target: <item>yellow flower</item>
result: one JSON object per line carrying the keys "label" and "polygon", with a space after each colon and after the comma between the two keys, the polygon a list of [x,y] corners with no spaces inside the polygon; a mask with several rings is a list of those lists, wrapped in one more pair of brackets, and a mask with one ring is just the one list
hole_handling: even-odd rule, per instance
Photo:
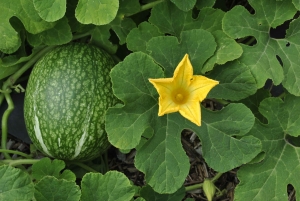
{"label": "yellow flower", "polygon": [[204,76],[197,75],[193,75],[193,68],[187,54],[186,54],[176,68],[174,72],[173,78],[148,79],[155,87],[159,94],[159,109],[158,116],[170,113],[179,111],[181,115],[189,120],[199,126],[201,125],[200,102],[204,100],[210,90],[220,82],[208,78]]}

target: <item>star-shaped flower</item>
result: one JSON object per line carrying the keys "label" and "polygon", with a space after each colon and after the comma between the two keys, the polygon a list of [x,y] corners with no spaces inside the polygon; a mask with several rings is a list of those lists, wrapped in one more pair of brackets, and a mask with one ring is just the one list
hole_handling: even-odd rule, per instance
{"label": "star-shaped flower", "polygon": [[200,102],[203,101],[211,89],[219,83],[219,82],[208,78],[204,76],[197,75],[193,75],[193,68],[187,54],[186,54],[176,68],[174,72],[173,78],[148,79],[154,86],[159,94],[159,110],[158,115],[161,116],[170,113],[179,111],[182,116],[199,126],[201,125],[201,119]]}

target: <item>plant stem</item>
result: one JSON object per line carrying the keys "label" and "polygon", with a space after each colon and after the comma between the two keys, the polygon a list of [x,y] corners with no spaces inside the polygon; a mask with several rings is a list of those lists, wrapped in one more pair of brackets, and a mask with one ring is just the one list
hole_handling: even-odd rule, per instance
{"label": "plant stem", "polygon": [[15,154],[22,156],[28,159],[31,159],[31,155],[25,154],[25,153],[13,150],[1,149],[0,148],[0,152],[4,153],[8,153]]}
{"label": "plant stem", "polygon": [[24,159],[12,160],[8,159],[6,160],[1,160],[0,163],[5,164],[7,164],[11,166],[15,166],[14,167],[19,165],[28,164],[33,164],[39,161],[41,159]]}
{"label": "plant stem", "polygon": [[[185,187],[185,191],[188,192],[186,191],[191,191],[196,189],[201,188],[203,187],[203,183],[199,183],[201,184],[197,184]],[[213,183],[217,181],[221,176],[223,173],[217,173],[211,180]]]}
{"label": "plant stem", "polygon": [[75,35],[74,34],[72,40],[76,40],[87,36],[90,36],[92,34],[89,32],[84,33]]}
{"label": "plant stem", "polygon": [[128,17],[144,11],[152,8],[156,5],[161,3],[165,1],[163,0],[159,0],[157,1],[151,2],[147,4],[141,6],[139,11],[135,13],[126,15],[126,17]]}
{"label": "plant stem", "polygon": [[49,51],[55,47],[56,46],[48,46],[46,47],[37,53],[23,66],[16,72],[12,75],[3,83],[2,90],[5,91],[12,86],[13,86],[17,79],[26,71],[38,60],[45,54]]}
{"label": "plant stem", "polygon": [[72,161],[72,162],[69,163],[72,164],[73,164],[78,166],[90,172],[99,173],[99,172],[92,168],[84,164],[84,163]]}
{"label": "plant stem", "polygon": [[[1,148],[3,149],[7,149],[7,145],[6,147],[7,142],[8,128],[8,123],[7,125],[9,115],[10,115],[14,108],[14,105],[10,95],[10,90],[7,90],[7,92],[3,92],[6,100],[8,104],[8,107],[3,114],[2,119],[2,131]],[[11,159],[10,155],[6,152],[3,153],[6,159]]]}

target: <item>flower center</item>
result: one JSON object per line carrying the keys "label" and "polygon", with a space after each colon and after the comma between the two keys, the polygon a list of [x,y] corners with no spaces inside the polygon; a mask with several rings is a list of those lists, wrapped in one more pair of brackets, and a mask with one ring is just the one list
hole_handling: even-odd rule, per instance
{"label": "flower center", "polygon": [[181,88],[179,89],[177,89],[172,92],[172,96],[173,102],[175,102],[177,104],[183,104],[187,102],[189,95],[189,93],[185,90]]}
{"label": "flower center", "polygon": [[179,93],[180,94],[176,94],[175,99],[179,102],[181,102],[184,98],[184,96],[183,95]]}

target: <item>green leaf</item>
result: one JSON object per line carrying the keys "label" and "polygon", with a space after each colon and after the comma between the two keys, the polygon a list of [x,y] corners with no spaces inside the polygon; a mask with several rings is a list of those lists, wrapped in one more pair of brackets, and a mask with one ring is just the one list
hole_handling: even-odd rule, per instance
{"label": "green leaf", "polygon": [[128,34],[132,29],[136,27],[136,25],[134,21],[130,18],[126,18],[122,19],[117,18],[110,24],[112,29],[117,35],[120,41],[119,42],[120,45],[124,44],[126,42],[126,38]]}
{"label": "green leaf", "polygon": [[[294,84],[300,77],[299,64],[298,59],[300,55],[298,50],[300,46],[299,41],[295,39],[300,31],[299,23],[299,19],[293,21],[290,26],[285,39],[274,39],[269,36],[269,31],[271,27],[274,28],[280,25],[287,20],[292,19],[296,11],[295,7],[290,0],[282,1],[276,1],[268,0],[264,1],[252,0],[249,2],[255,11],[255,15],[251,15],[243,6],[236,6],[224,15],[223,26],[224,32],[233,38],[242,38],[248,36],[253,36],[257,39],[257,44],[253,46],[242,45],[243,49],[243,54],[239,60],[249,68],[256,80],[258,88],[262,88],[268,78],[272,79],[275,85],[279,85],[282,81],[284,86],[290,93],[300,96],[300,90],[299,86]],[[283,62],[283,68],[280,64],[276,57],[277,54]]]}
{"label": "green leaf", "polygon": [[37,180],[41,180],[43,177],[48,176],[53,176],[58,179],[66,179],[70,181],[75,181],[76,179],[76,177],[74,173],[67,171],[68,172],[64,171],[61,175],[61,171],[65,168],[65,164],[64,161],[56,159],[55,158],[52,162],[49,158],[45,157],[38,162],[32,165],[32,177]]}
{"label": "green leaf", "polygon": [[127,36],[126,40],[127,44],[127,48],[132,51],[141,51],[145,53],[147,52],[146,47],[147,42],[152,38],[157,36],[161,36],[164,35],[160,32],[159,31],[157,27],[147,22],[141,22],[143,23],[139,24],[138,28],[133,28],[129,33]]}
{"label": "green leaf", "polygon": [[249,69],[243,64],[236,60],[236,61],[226,63],[225,65],[215,67],[213,71],[209,75],[209,77],[215,80],[219,81],[219,84],[214,87],[209,93],[208,98],[213,98],[229,100],[235,101],[240,100],[249,96],[255,93],[257,89],[256,87],[256,83],[255,79]]}
{"label": "green leaf", "polygon": [[[202,9],[206,7],[210,7],[214,6],[214,5],[216,1],[217,0],[197,0],[196,7],[201,10]],[[209,19],[208,21],[210,21]]]}
{"label": "green leaf", "polygon": [[95,45],[100,47],[108,52],[108,53],[113,54],[117,51],[117,46],[110,41],[109,39],[111,35],[109,29],[110,31],[110,26],[108,25],[104,25],[102,26],[98,26],[94,28],[91,32],[91,43]]}
{"label": "green leaf", "polygon": [[300,10],[300,1],[298,0],[292,0],[293,3],[297,10]]}
{"label": "green leaf", "polygon": [[[111,71],[114,94],[125,103],[126,106],[109,108],[106,117],[106,129],[110,143],[112,143],[115,147],[123,149],[131,149],[135,147],[139,144],[142,134],[150,125],[151,119],[153,118],[151,108],[156,107],[157,103],[157,95],[156,91],[148,80],[149,77],[155,78],[156,77],[164,77],[163,73],[159,66],[147,55],[139,52],[140,53],[134,53],[126,57],[124,61],[116,65]],[[128,69],[128,66],[135,66],[139,68]],[[118,133],[123,133],[123,135],[119,137]],[[123,87],[125,83],[128,87]],[[120,110],[122,111],[122,115],[120,115]],[[126,104],[128,103],[136,103],[134,104]]]}
{"label": "green leaf", "polygon": [[[158,193],[174,193],[181,187],[188,173],[190,167],[189,160],[184,151],[181,144],[181,133],[183,129],[188,128],[192,129],[200,136],[204,149],[203,154],[208,164],[216,170],[221,172],[226,171],[252,160],[260,151],[261,145],[259,139],[252,137],[241,137],[249,131],[253,125],[254,121],[254,116],[248,108],[241,104],[233,104],[218,112],[203,111],[202,122],[205,126],[198,127],[182,117],[177,113],[174,113],[158,117],[157,93],[154,87],[150,85],[148,78],[164,78],[162,69],[157,65],[153,61],[148,55],[139,52],[130,54],[125,60],[114,67],[111,73],[114,93],[118,98],[124,102],[124,107],[115,107],[108,109],[106,116],[106,127],[109,141],[115,146],[122,149],[127,149],[134,148],[138,146],[135,161],[135,165],[140,171],[144,172],[147,183]],[[147,138],[140,146],[141,136],[147,132],[151,132],[152,138]],[[234,137],[239,135],[239,140]]]}
{"label": "green leaf", "polygon": [[75,11],[75,15],[78,21],[82,23],[83,24],[87,24],[104,25],[110,23],[116,16],[117,12],[119,8],[119,0],[79,0],[78,4]]}
{"label": "green leaf", "polygon": [[[262,151],[265,152],[265,158],[259,163],[242,166],[238,172],[238,176],[240,183],[235,190],[235,199],[238,200],[248,201],[273,200],[288,200],[287,189],[288,184],[292,185],[296,190],[300,189],[300,185],[298,177],[298,173],[300,170],[300,164],[299,159],[300,151],[299,147],[292,145],[293,141],[289,142],[287,136],[299,137],[300,123],[299,115],[300,107],[299,103],[300,98],[289,94],[288,93],[283,102],[280,98],[268,98],[262,101],[259,107],[259,110],[264,117],[268,119],[268,124],[263,124],[258,121],[256,121],[254,126],[248,135],[252,135],[260,139],[262,143]],[[300,195],[296,192],[296,199],[300,200]]]}
{"label": "green leaf", "polygon": [[[187,127],[194,131],[199,137],[202,143],[203,157],[210,167],[219,172],[225,172],[246,163],[250,162],[257,154],[261,152],[261,143],[259,139],[252,136],[244,136],[252,129],[254,122],[254,117],[250,109],[242,104],[231,104],[219,111],[212,111],[202,108],[202,125],[199,127],[184,119],[185,123],[185,127]],[[177,113],[177,122],[183,121],[182,117]]]}
{"label": "green leaf", "polygon": [[269,91],[262,88],[262,89],[257,90],[257,92],[251,96],[250,96],[247,98],[240,101],[240,102],[244,104],[249,108],[250,108],[252,112],[257,119],[263,123],[267,123],[267,122],[266,118],[262,115],[261,114],[258,109],[259,107],[260,102],[266,98],[270,97],[271,95]]}
{"label": "green leaf", "polygon": [[154,58],[157,63],[164,67],[165,71],[166,77],[172,77],[174,71],[177,65],[181,60],[186,53],[189,54],[189,58],[191,62],[194,67],[194,74],[199,74],[206,60],[214,54],[217,45],[213,36],[210,32],[200,29],[191,30],[182,32],[180,43],[176,37],[170,36],[159,36],[151,39],[147,44],[147,50],[150,51],[150,55]]}
{"label": "green leaf", "polygon": [[42,20],[39,16],[37,12],[34,7],[32,0],[11,0],[9,1],[0,1],[0,10],[1,8],[0,17],[1,21],[0,32],[2,37],[0,41],[0,51],[9,54],[14,52],[20,47],[21,43],[20,37],[18,33],[12,26],[9,20],[15,15],[23,24],[25,28],[29,33],[36,34],[48,29],[52,28],[56,23],[50,23]]}
{"label": "green leaf", "polygon": [[184,186],[183,188],[182,186],[179,190],[172,194],[160,194],[156,192],[148,185],[144,187],[143,187],[140,192],[140,196],[144,198],[146,200],[164,201],[182,201],[186,194]]}
{"label": "green leaf", "polygon": [[74,181],[69,181],[62,179],[60,180],[52,176],[46,176],[41,179],[35,186],[35,190],[34,195],[35,199],[39,201],[55,201],[59,200],[70,201],[79,201],[81,193],[80,189],[78,185],[76,185]]}
{"label": "green leaf", "polygon": [[[185,12],[179,9],[173,4],[170,2],[166,1],[157,5],[151,10],[151,15],[148,21],[159,28],[160,32],[170,34],[179,37],[182,31],[196,29],[204,29],[209,31],[222,30],[222,19],[224,15],[223,11],[216,9],[209,8],[205,8],[201,11],[196,19],[191,16],[193,15],[192,11]],[[164,15],[160,14],[164,12]]]}
{"label": "green leaf", "polygon": [[232,39],[228,37],[225,33],[219,30],[217,30],[212,33],[217,43],[217,49],[214,55],[207,61],[203,67],[201,72],[204,73],[212,70],[213,69],[215,64],[224,64],[229,61],[235,60],[241,56],[243,51],[241,46]]}
{"label": "green leaf", "polygon": [[62,18],[64,15],[66,11],[66,0],[49,0],[45,1],[41,0],[33,0],[33,3],[35,8],[38,12],[39,16],[44,20],[49,22],[53,22],[58,20]]}
{"label": "green leaf", "polygon": [[140,11],[140,6],[141,8],[139,1],[140,0],[122,0],[118,3],[120,4],[119,7],[118,14],[122,15],[122,16],[126,15],[130,15],[136,13]]}
{"label": "green leaf", "polygon": [[87,173],[83,178],[81,182],[82,194],[81,200],[84,201],[98,200],[117,201],[129,201],[133,198],[135,191],[133,187],[127,177],[123,173],[115,171],[111,171],[103,175],[99,173]]}
{"label": "green leaf", "polygon": [[0,200],[11,201],[17,200],[20,201],[24,201],[31,200],[33,197],[34,190],[34,186],[29,175],[25,172],[17,168],[12,167],[7,165],[4,165],[0,166]]}
{"label": "green leaf", "polygon": [[192,9],[195,5],[196,4],[196,0],[183,1],[181,0],[171,0],[171,2],[172,2],[180,9],[184,11],[188,11]]}
{"label": "green leaf", "polygon": [[38,34],[32,34],[28,33],[27,35],[28,37],[28,41],[31,45],[36,46],[43,44],[51,46],[52,45],[60,45],[65,44],[71,41],[73,36],[71,30],[70,25],[69,27],[68,21],[66,17],[60,19],[53,28],[49,29]]}

